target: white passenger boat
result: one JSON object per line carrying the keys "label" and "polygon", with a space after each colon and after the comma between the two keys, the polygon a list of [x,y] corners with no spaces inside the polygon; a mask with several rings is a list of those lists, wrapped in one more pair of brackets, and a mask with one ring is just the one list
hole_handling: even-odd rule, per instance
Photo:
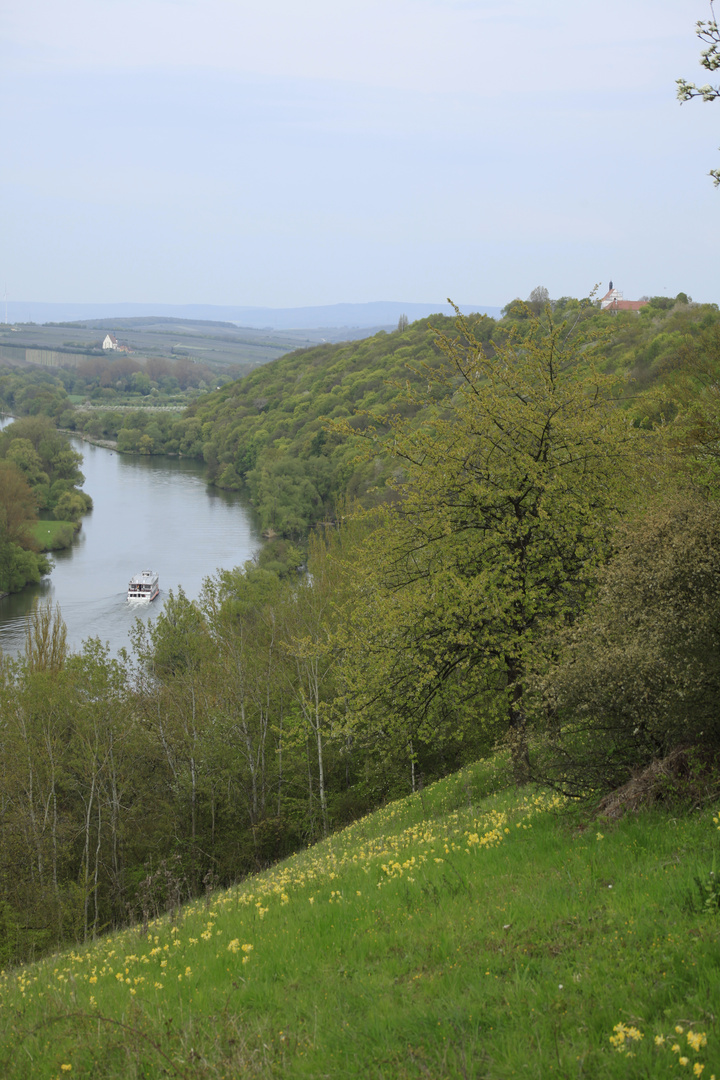
{"label": "white passenger boat", "polygon": [[149,602],[155,599],[159,593],[159,574],[154,571],[146,570],[132,577],[129,584],[127,598],[130,601],[134,601]]}

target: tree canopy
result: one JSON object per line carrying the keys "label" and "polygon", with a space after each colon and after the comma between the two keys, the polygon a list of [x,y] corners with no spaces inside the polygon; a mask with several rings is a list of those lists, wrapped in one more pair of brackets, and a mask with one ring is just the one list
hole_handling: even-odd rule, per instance
{"label": "tree canopy", "polygon": [[21,470],[13,460],[0,460],[0,592],[4,593],[17,591],[29,582],[37,583],[42,575],[50,571],[46,557],[37,552],[31,529],[37,518],[37,499]]}
{"label": "tree canopy", "polygon": [[[571,617],[608,550],[610,531],[619,514],[637,439],[629,417],[615,406],[612,377],[601,372],[597,342],[547,315],[531,316],[531,333],[487,348],[464,319],[458,318],[456,335],[436,335],[445,365],[425,371],[425,388],[407,390],[412,403],[425,411],[420,426],[399,415],[389,418],[390,436],[377,440],[402,466],[390,483],[399,498],[383,511],[370,543],[365,600],[365,651],[356,657],[353,679],[360,710],[403,713],[414,731],[432,739],[441,711],[456,725],[464,712],[501,715],[515,737],[518,769],[524,754],[525,715],[523,701],[527,671],[551,629]],[[367,650],[367,628],[375,626],[374,648]],[[371,427],[366,435],[374,453],[377,435]]]}

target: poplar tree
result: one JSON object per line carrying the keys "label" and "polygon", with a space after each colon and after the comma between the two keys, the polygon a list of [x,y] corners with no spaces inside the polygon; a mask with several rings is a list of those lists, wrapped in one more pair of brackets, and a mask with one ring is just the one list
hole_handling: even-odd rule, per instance
{"label": "poplar tree", "polygon": [[388,417],[388,437],[370,427],[366,433],[373,455],[384,445],[402,467],[395,472],[393,499],[381,510],[367,549],[360,599],[347,639],[356,643],[348,675],[357,716],[370,718],[385,736],[406,741],[412,755],[419,739],[430,743],[467,725],[504,730],[511,740],[517,780],[525,778],[527,767],[527,718],[523,702],[528,674],[556,628],[574,616],[607,553],[612,527],[620,513],[637,437],[629,419],[616,405],[612,376],[603,372],[599,344],[577,326],[554,322],[549,306],[541,316],[529,315],[527,335],[487,347],[478,339],[483,329],[458,315],[456,335],[435,334],[444,364],[426,368],[424,389],[406,391],[420,411],[415,418]]}

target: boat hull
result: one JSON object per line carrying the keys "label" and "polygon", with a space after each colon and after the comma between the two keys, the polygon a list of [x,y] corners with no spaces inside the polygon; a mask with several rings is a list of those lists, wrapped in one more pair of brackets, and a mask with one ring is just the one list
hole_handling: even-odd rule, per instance
{"label": "boat hull", "polygon": [[156,588],[152,594],[137,595],[133,595],[129,593],[127,598],[130,603],[139,603],[144,604],[152,602],[159,594],[159,588]]}

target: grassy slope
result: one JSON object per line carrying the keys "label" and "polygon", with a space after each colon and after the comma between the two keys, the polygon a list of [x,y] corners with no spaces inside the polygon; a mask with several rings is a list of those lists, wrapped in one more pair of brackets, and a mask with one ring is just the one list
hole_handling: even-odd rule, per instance
{"label": "grassy slope", "polygon": [[[0,1073],[5,1077],[422,1077],[645,1077],[661,1075],[720,1075],[720,953],[717,910],[704,910],[694,876],[707,877],[717,848],[717,830],[710,811],[679,817],[650,813],[609,826],[563,816],[553,796],[507,789],[483,795],[497,784],[487,766],[475,766],[362,820],[341,833],[233,890],[187,906],[174,924],[167,918],[49,959],[0,977]],[[620,1022],[631,1031],[616,1051],[609,1039]]]}

